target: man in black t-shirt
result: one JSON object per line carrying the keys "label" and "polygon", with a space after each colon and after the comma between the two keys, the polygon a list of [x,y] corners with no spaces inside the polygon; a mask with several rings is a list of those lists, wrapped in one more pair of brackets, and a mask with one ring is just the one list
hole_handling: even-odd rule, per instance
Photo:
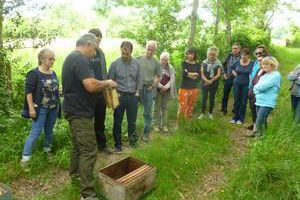
{"label": "man in black t-shirt", "polygon": [[65,60],[62,69],[62,82],[64,99],[63,106],[65,117],[68,120],[70,128],[72,142],[73,146],[70,158],[70,176],[74,178],[79,176],[81,184],[81,199],[97,199],[95,190],[93,186],[93,168],[96,161],[97,153],[97,146],[93,122],[95,106],[95,93],[109,87],[116,87],[117,85],[114,81],[110,80],[100,81],[94,78],[94,73],[90,66],[89,59],[90,58],[95,56],[95,51],[97,47],[97,42],[94,34],[88,33],[79,38],[76,43],[76,50],[70,53]]}

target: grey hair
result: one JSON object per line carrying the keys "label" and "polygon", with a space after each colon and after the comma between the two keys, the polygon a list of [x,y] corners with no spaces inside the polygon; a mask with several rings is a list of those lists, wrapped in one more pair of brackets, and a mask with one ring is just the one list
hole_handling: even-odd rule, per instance
{"label": "grey hair", "polygon": [[151,40],[149,40],[148,42],[147,40],[146,47],[150,46],[154,46],[155,49],[157,49],[157,41]]}
{"label": "grey hair", "polygon": [[169,61],[170,58],[170,54],[169,53],[165,51],[166,52],[162,52],[160,56],[160,59],[165,58]]}
{"label": "grey hair", "polygon": [[42,60],[46,57],[44,56],[50,53],[53,53],[54,55],[54,52],[52,50],[48,49],[42,49],[38,54],[38,65],[41,65],[42,64]]}
{"label": "grey hair", "polygon": [[271,56],[268,56],[264,58],[263,59],[261,63],[263,64],[267,63],[272,65],[276,71],[277,69],[278,71],[279,63],[276,58]]}
{"label": "grey hair", "polygon": [[219,52],[219,50],[216,46],[212,46],[207,49],[207,54],[209,54],[211,52],[216,52],[216,56],[218,56]]}
{"label": "grey hair", "polygon": [[95,35],[91,33],[87,33],[83,35],[77,40],[76,45],[76,47],[81,46],[86,46],[90,44],[96,47],[98,46],[97,39]]}

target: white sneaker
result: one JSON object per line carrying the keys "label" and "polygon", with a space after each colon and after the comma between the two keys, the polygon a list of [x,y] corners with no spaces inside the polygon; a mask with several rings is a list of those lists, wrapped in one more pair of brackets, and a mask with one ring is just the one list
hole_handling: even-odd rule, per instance
{"label": "white sneaker", "polygon": [[198,118],[199,119],[203,119],[204,118],[204,114],[202,112]]}
{"label": "white sneaker", "polygon": [[239,120],[238,121],[237,119],[236,124],[241,125],[243,124],[243,122]]}
{"label": "white sneaker", "polygon": [[163,129],[164,132],[168,132],[169,131],[167,126],[164,126]]}
{"label": "white sneaker", "polygon": [[20,163],[22,168],[23,168],[25,172],[29,172],[30,171],[29,164],[29,163],[31,156],[22,156],[21,163]]}
{"label": "white sneaker", "polygon": [[230,123],[235,124],[236,122],[236,120],[232,119],[231,118]]}
{"label": "white sneaker", "polygon": [[213,114],[212,113],[208,113],[208,117],[209,119],[213,119]]}
{"label": "white sneaker", "polygon": [[155,132],[159,132],[160,130],[158,126],[155,126],[154,129]]}

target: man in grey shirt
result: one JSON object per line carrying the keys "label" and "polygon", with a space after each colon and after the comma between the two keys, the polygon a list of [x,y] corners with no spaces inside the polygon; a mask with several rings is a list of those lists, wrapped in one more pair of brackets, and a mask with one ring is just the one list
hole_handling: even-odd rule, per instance
{"label": "man in grey shirt", "polygon": [[143,79],[143,87],[141,97],[142,95],[142,101],[144,108],[144,124],[143,141],[148,142],[152,118],[151,113],[153,102],[154,97],[155,97],[158,84],[160,82],[161,74],[161,67],[159,62],[153,57],[157,48],[157,44],[156,41],[148,41],[146,45],[146,53],[145,55],[140,57],[139,59],[139,63],[141,67],[141,71]]}
{"label": "man in grey shirt", "polygon": [[119,102],[120,100],[120,105],[115,109],[114,114],[113,134],[115,143],[115,152],[119,153],[122,152],[122,145],[121,134],[122,130],[121,130],[124,113],[126,111],[128,127],[129,142],[131,146],[135,146],[137,141],[135,132],[138,107],[138,100],[139,92],[142,86],[142,81],[140,71],[140,66],[136,59],[132,58],[131,54],[132,54],[133,47],[132,43],[128,41],[124,41],[121,45],[121,57],[114,61],[111,65],[108,73],[108,77],[116,81],[118,85],[117,89],[120,95]]}

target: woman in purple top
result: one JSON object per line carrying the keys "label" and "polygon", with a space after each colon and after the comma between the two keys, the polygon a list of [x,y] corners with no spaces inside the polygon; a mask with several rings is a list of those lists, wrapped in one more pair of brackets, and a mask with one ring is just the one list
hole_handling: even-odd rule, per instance
{"label": "woman in purple top", "polygon": [[246,112],[247,99],[248,95],[249,77],[249,75],[251,71],[253,66],[253,62],[250,59],[250,49],[248,48],[243,48],[241,52],[241,57],[240,61],[235,63],[232,67],[233,71],[232,72],[235,77],[234,80],[234,116],[230,122],[234,124],[242,124],[244,121],[245,116]]}

